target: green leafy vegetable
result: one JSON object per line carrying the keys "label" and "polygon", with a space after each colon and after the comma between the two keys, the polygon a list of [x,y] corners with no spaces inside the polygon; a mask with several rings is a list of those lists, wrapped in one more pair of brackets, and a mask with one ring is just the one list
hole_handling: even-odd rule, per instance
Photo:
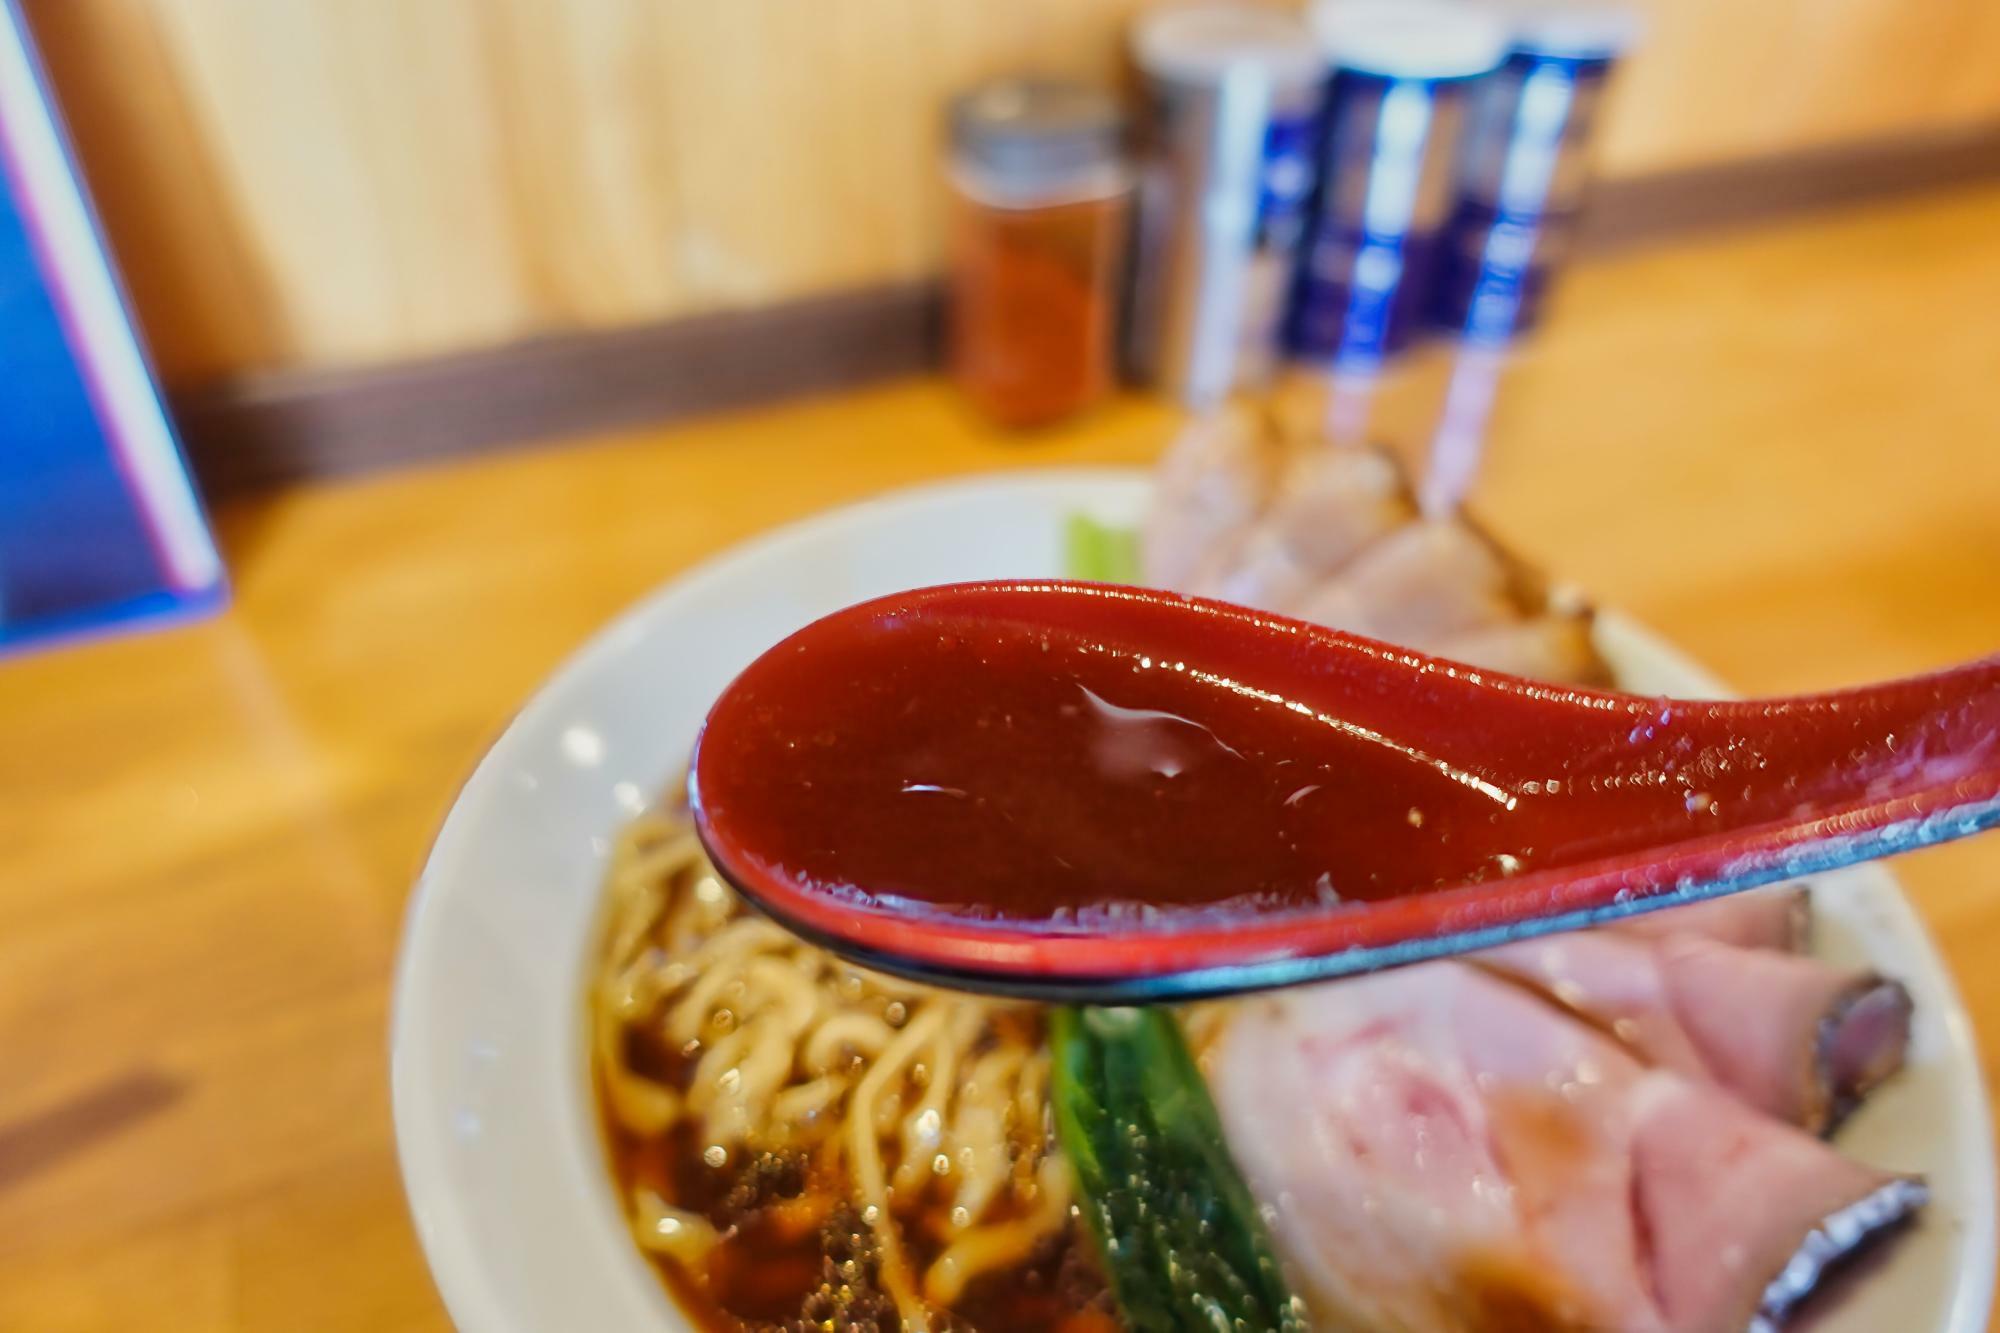
{"label": "green leafy vegetable", "polygon": [[1128,1327],[1136,1333],[1298,1333],[1306,1327],[1301,1309],[1286,1288],[1257,1208],[1228,1154],[1212,1101],[1173,1015],[1162,1009],[1061,1009],[1053,1015],[1051,1042],[1054,1059],[1052,1097],[1058,1135],[1075,1173],[1083,1214],[1091,1227]]}
{"label": "green leafy vegetable", "polygon": [[1066,533],[1066,568],[1070,577],[1095,582],[1129,584],[1137,583],[1140,577],[1137,534],[1134,530],[1103,524],[1081,514],[1069,517]]}
{"label": "green leafy vegetable", "polygon": [[[1075,1173],[1082,1209],[1097,1242],[1127,1326],[1135,1333],[1304,1333],[1303,1312],[1286,1288],[1257,1208],[1228,1153],[1211,1098],[1173,1015],[1163,1009],[1057,1009],[1052,1019],[1053,1101],[1058,1135]],[[1066,567],[1071,577],[1107,583],[1135,583],[1139,578],[1137,533],[1075,514],[1066,530]]]}

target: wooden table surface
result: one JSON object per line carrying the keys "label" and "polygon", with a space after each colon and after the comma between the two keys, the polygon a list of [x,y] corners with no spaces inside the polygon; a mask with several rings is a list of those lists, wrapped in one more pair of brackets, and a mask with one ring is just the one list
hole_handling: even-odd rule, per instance
{"label": "wooden table surface", "polygon": [[[535,683],[609,616],[653,585],[740,538],[814,510],[929,477],[1032,465],[1149,459],[1173,425],[1161,407],[1125,402],[1075,430],[1021,442],[982,431],[938,384],[920,382],[706,423],[275,495],[219,515],[238,586],[234,610],[209,623],[0,663],[0,1330],[443,1329],[399,1191],[385,1082],[391,972],[409,883],[456,785]],[[1553,324],[1507,383],[1478,508],[1517,549],[1657,627],[1748,691],[1792,691],[1908,672],[2000,649],[2000,188],[1981,189],[1594,264],[1575,272]],[[1913,855],[1901,867],[1977,1018],[1989,1068],[2000,1060],[2000,837]]]}

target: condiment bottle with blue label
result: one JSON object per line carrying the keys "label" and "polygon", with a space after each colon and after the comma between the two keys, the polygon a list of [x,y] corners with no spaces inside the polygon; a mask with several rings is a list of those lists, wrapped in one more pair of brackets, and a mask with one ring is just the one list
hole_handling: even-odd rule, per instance
{"label": "condiment bottle with blue label", "polygon": [[1504,343],[1536,323],[1552,276],[1570,249],[1589,174],[1591,144],[1605,87],[1614,64],[1640,36],[1639,15],[1616,5],[1564,3],[1507,5],[1496,9],[1511,23],[1512,48],[1502,68],[1475,90],[1440,274],[1429,314],[1435,327],[1489,347]]}
{"label": "condiment bottle with blue label", "polygon": [[1136,374],[1197,407],[1267,379],[1276,364],[1280,321],[1308,211],[1316,166],[1317,128],[1329,66],[1305,23],[1282,11],[1239,2],[1164,8],[1140,18],[1132,31],[1132,54],[1147,83],[1137,260],[1128,328],[1129,358]]}
{"label": "condiment bottle with blue label", "polygon": [[1326,114],[1317,202],[1293,289],[1285,336],[1287,351],[1298,360],[1338,372],[1370,374],[1406,346],[1423,321],[1452,199],[1454,157],[1473,81],[1497,68],[1507,50],[1508,30],[1490,10],[1446,0],[1322,0],[1309,11],[1310,25],[1335,67]]}
{"label": "condiment bottle with blue label", "polygon": [[1429,315],[1431,326],[1459,340],[1419,493],[1425,512],[1442,513],[1457,507],[1469,493],[1484,453],[1488,425],[1510,344],[1539,320],[1552,279],[1571,247],[1589,175],[1591,145],[1608,76],[1641,34],[1640,17],[1622,6],[1558,0],[1554,3],[1513,3],[1496,8],[1511,24],[1512,49],[1501,69],[1477,87],[1458,172],[1457,192]]}

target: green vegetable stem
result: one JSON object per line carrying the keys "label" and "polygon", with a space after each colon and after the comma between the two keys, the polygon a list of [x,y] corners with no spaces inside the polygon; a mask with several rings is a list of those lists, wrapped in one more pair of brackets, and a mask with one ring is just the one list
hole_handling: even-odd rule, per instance
{"label": "green vegetable stem", "polygon": [[1136,1333],[1294,1333],[1306,1327],[1301,1306],[1288,1292],[1259,1212],[1226,1149],[1212,1100],[1172,1013],[1161,1009],[1065,1009],[1053,1015],[1051,1038],[1054,1061],[1052,1096],[1058,1137],[1074,1169],[1079,1197],[1127,1324]]}

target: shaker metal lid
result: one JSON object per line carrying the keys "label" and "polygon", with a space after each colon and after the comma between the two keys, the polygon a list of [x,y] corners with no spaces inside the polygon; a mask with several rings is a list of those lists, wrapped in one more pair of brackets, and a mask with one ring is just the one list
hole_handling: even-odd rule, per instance
{"label": "shaker metal lid", "polygon": [[1628,5],[1600,0],[1501,0],[1495,11],[1512,30],[1514,49],[1538,55],[1579,60],[1609,60],[1625,54],[1644,34],[1644,21],[1638,11]]}
{"label": "shaker metal lid", "polygon": [[1441,80],[1478,76],[1496,68],[1509,50],[1511,29],[1490,9],[1444,0],[1316,0],[1309,12],[1309,24],[1337,68],[1398,79]]}
{"label": "shaker metal lid", "polygon": [[1131,39],[1133,56],[1142,69],[1154,77],[1196,84],[1215,84],[1236,69],[1251,66],[1281,84],[1306,84],[1323,77],[1328,69],[1326,57],[1311,30],[1292,13],[1244,3],[1225,2],[1168,7],[1150,12],[1135,21]]}
{"label": "shaker metal lid", "polygon": [[949,110],[952,147],[972,164],[1015,185],[1051,184],[1071,175],[1088,173],[1118,164],[1122,157],[1124,118],[1116,101],[1102,90],[1064,80],[1026,77],[1005,79],[981,85],[954,99]]}

